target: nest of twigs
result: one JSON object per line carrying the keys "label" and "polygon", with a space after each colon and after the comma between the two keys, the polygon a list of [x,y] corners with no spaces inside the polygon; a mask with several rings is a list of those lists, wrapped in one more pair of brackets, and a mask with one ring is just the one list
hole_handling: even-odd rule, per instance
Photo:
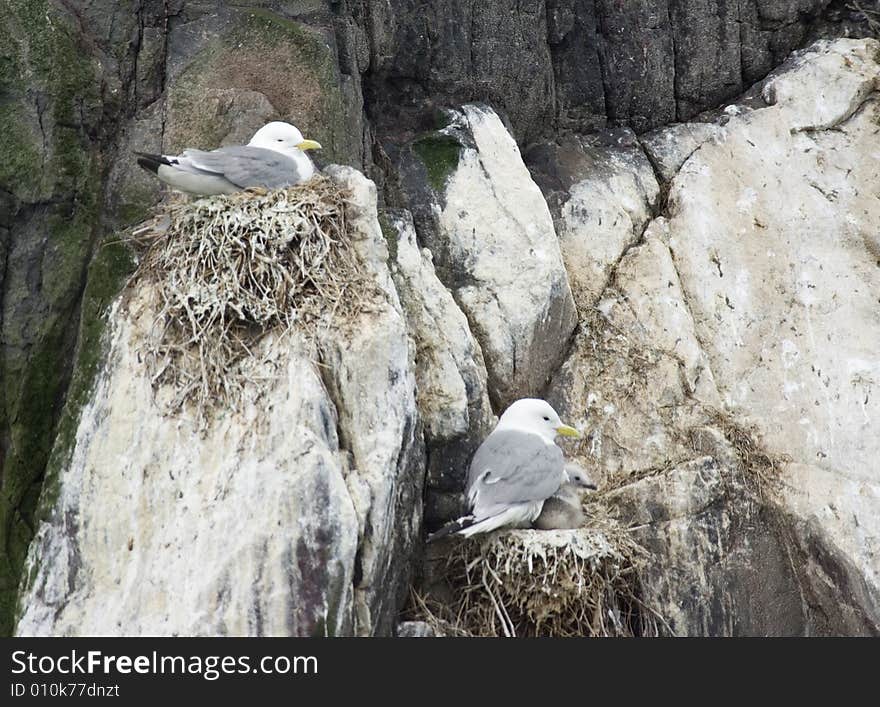
{"label": "nest of twigs", "polygon": [[253,383],[241,363],[260,363],[259,341],[270,332],[285,333],[294,328],[311,335],[337,318],[348,318],[358,311],[368,279],[347,233],[345,211],[347,193],[332,181],[321,176],[302,185],[270,192],[244,192],[174,204],[154,220],[152,229],[141,229],[137,236],[146,248],[137,276],[149,280],[158,296],[158,310],[152,334],[146,345],[146,359],[151,368],[154,388],[168,384],[173,393],[168,405],[174,411],[192,402],[202,418],[211,410],[236,405],[245,386]]}
{"label": "nest of twigs", "polygon": [[451,540],[442,553],[441,567],[433,569],[446,580],[450,599],[438,601],[430,594],[412,593],[413,618],[427,622],[438,636],[499,636],[514,637],[537,636],[571,637],[576,636],[658,636],[658,623],[663,620],[640,600],[639,572],[646,553],[615,520],[603,514],[594,515],[585,527],[574,530],[507,530],[467,540]]}

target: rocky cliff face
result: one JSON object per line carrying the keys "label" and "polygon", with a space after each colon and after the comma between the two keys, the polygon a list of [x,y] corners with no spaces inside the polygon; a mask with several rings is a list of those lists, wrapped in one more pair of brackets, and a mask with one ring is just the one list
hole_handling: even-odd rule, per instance
{"label": "rocky cliff face", "polygon": [[[543,394],[590,431],[587,454],[656,561],[646,588],[679,633],[876,632],[879,622],[874,405],[877,267],[876,43],[846,40],[797,55],[766,84],[759,79],[816,34],[866,30],[839,2],[648,2],[418,3],[392,2],[268,2],[256,8],[197,2],[7,3],[2,12],[0,228],[2,239],[2,496],[0,526],[2,617],[8,632],[17,605],[21,632],[299,633],[390,632],[418,555],[423,480],[428,524],[456,512],[465,462],[505,403],[522,394]],[[248,410],[204,446],[183,449],[187,435],[155,419],[136,440],[132,422],[147,413],[139,381],[126,379],[138,304],[109,308],[133,264],[114,229],[137,222],[161,194],[156,183],[132,167],[128,152],[238,142],[271,117],[289,119],[325,145],[327,160],[360,167],[379,185],[378,199],[356,175],[365,246],[379,254],[374,267],[388,297],[382,320],[327,349],[330,378],[295,377],[272,401],[315,444],[304,473],[291,478],[271,474],[303,451],[276,429],[256,442],[245,431]],[[783,484],[757,493],[750,480],[763,459],[781,471]],[[189,554],[205,557],[211,569],[184,598]],[[40,528],[20,603],[17,586],[29,541]],[[303,355],[294,341],[279,348],[280,360],[293,371]],[[234,559],[215,530],[240,527]],[[735,107],[678,125],[737,96],[754,84]],[[220,449],[267,484],[235,476]],[[158,466],[201,470],[171,479],[147,471]],[[112,465],[106,461],[130,445],[132,456]],[[152,583],[156,591],[113,592]],[[190,538],[169,530],[182,522]]]}
{"label": "rocky cliff face", "polygon": [[296,334],[262,340],[267,353],[251,376],[277,379],[264,397],[252,393],[239,408],[227,411],[203,432],[192,415],[168,415],[157,402],[143,352],[157,316],[156,290],[141,280],[111,312],[107,355],[89,403],[84,407],[52,501],[49,522],[43,524],[32,545],[25,610],[17,629],[24,634],[253,635],[324,635],[388,633],[408,587],[411,559],[420,534],[423,455],[409,338],[385,262],[386,248],[378,223],[374,185],[348,167],[332,172],[354,194],[347,219],[353,236],[380,287],[364,314],[323,338],[320,349]]}
{"label": "rocky cliff face", "polygon": [[[840,41],[801,52],[763,85],[759,102],[733,106],[724,124],[689,135],[687,125],[664,130],[641,139],[669,194],[652,219],[641,219],[641,237],[622,246],[605,289],[589,294],[599,316],[585,323],[574,353],[551,388],[560,408],[587,415],[589,454],[610,479],[634,478],[614,492],[654,554],[656,590],[678,633],[877,632],[877,533],[865,504],[876,492],[873,382],[879,361],[871,351],[878,337],[876,248],[878,209],[874,186],[879,173],[874,144],[878,127],[876,43]],[[756,440],[731,425],[751,427],[782,474],[781,486],[763,488],[758,500],[742,490],[765,461],[755,456]],[[580,194],[577,180],[558,212],[564,228],[571,230],[570,202]],[[638,184],[618,190],[618,201],[640,203],[646,191]],[[583,258],[580,243],[567,260],[576,271]],[[598,150],[577,145],[577,156]],[[592,266],[596,250],[589,248],[586,264]],[[586,228],[583,239],[603,232]],[[836,599],[827,603],[829,584]]]}
{"label": "rocky cliff face", "polygon": [[524,141],[567,129],[581,132],[623,122],[640,131],[677,120],[682,121],[737,95],[775,67],[827,17],[839,18],[828,0],[746,0],[739,2],[697,2],[690,0],[652,0],[624,3],[607,0],[530,0],[526,2],[463,0],[439,3],[392,0],[386,3],[364,3],[373,29],[370,77],[367,81],[372,118],[379,126],[404,121],[418,127],[425,108],[485,99],[505,112]]}

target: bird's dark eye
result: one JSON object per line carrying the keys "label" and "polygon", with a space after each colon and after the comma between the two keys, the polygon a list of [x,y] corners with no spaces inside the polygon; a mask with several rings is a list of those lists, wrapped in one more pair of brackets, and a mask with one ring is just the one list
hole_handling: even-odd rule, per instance
{"label": "bird's dark eye", "polygon": [[546,421],[548,421],[551,419],[547,416],[545,416],[542,418]]}
{"label": "bird's dark eye", "polygon": [[283,139],[279,138],[280,139],[276,139],[278,140],[276,141],[283,142]]}

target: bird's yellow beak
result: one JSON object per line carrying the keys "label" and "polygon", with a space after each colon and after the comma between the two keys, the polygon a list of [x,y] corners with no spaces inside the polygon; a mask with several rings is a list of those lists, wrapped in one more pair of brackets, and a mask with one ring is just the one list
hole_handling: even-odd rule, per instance
{"label": "bird's yellow beak", "polygon": [[580,437],[580,433],[574,428],[567,425],[563,425],[555,429],[557,434],[558,435],[568,437]]}
{"label": "bird's yellow beak", "polygon": [[302,151],[309,150],[322,149],[321,144],[316,141],[307,139],[294,146]]}

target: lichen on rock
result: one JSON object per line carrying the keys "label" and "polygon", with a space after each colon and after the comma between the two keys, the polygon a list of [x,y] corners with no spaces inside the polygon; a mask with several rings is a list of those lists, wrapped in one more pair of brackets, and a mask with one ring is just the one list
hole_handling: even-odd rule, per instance
{"label": "lichen on rock", "polygon": [[0,219],[10,225],[3,244],[2,297],[2,373],[4,401],[0,411],[0,435],[4,436],[0,504],[0,635],[11,631],[21,570],[34,529],[37,501],[70,376],[70,359],[74,356],[80,300],[94,246],[99,237],[101,173],[95,134],[102,108],[96,77],[98,67],[69,17],[53,3],[12,1],[0,7],[0,32],[2,36],[0,123],[0,191],[4,197]]}
{"label": "lichen on rock", "polygon": [[221,144],[240,144],[246,142],[256,130],[271,119],[280,119],[297,125],[306,137],[320,141],[324,148],[322,154],[326,161],[359,164],[361,155],[358,121],[345,97],[337,63],[327,40],[319,31],[260,8],[240,9],[237,20],[204,45],[183,70],[174,75],[170,86],[164,139],[166,151],[175,153],[187,147],[213,148]]}

